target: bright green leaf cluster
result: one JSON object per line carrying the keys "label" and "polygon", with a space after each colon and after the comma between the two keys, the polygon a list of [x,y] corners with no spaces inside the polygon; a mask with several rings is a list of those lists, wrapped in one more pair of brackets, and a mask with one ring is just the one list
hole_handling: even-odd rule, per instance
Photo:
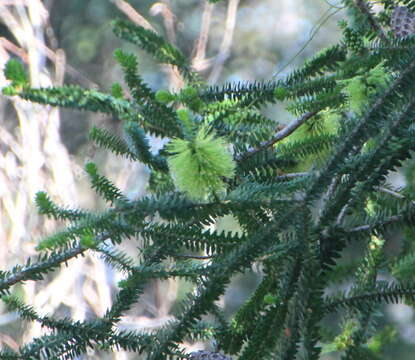
{"label": "bright green leaf cluster", "polygon": [[231,178],[234,174],[235,168],[235,164],[223,138],[215,137],[215,133],[206,126],[202,126],[192,140],[177,139],[171,140],[167,147],[169,154],[168,163],[177,187],[182,191],[186,192],[191,198],[201,199],[212,193],[222,192],[225,188],[225,184],[222,178]]}
{"label": "bright green leaf cluster", "polygon": [[14,59],[10,59],[6,64],[4,71],[4,73],[7,79],[12,81],[12,86],[23,86],[28,85],[29,82],[28,75],[22,64],[18,61]]}
{"label": "bright green leaf cluster", "polygon": [[274,91],[274,94],[277,100],[282,101],[288,96],[288,92],[286,88],[279,86],[281,87],[276,87]]}
{"label": "bright green leaf cluster", "polygon": [[26,71],[21,63],[15,59],[10,59],[6,64],[4,70],[4,74],[6,78],[11,81],[10,86],[7,86],[2,89],[2,93],[7,96],[13,96],[18,94],[21,90],[29,85],[29,80],[28,75]]}
{"label": "bright green leaf cluster", "polygon": [[114,83],[111,88],[111,95],[115,98],[122,99],[123,97],[123,90],[120,84],[118,83]]}
{"label": "bright green leaf cluster", "polygon": [[84,247],[89,248],[94,248],[97,244],[97,243],[93,234],[86,234],[82,236],[80,240],[80,244]]}
{"label": "bright green leaf cluster", "polygon": [[174,101],[175,98],[173,94],[166,90],[158,90],[155,94],[155,99],[160,102],[164,104],[166,104],[172,101]]}
{"label": "bright green leaf cluster", "polygon": [[350,109],[359,115],[363,110],[366,103],[367,105],[369,96],[376,93],[387,85],[391,78],[387,69],[385,68],[384,63],[380,63],[367,73],[361,75],[357,75],[349,79],[338,81],[341,84],[345,85],[343,91],[348,97]]}
{"label": "bright green leaf cluster", "polygon": [[269,293],[264,296],[264,302],[267,304],[271,305],[275,305],[277,303],[278,299],[278,297],[270,293]]}

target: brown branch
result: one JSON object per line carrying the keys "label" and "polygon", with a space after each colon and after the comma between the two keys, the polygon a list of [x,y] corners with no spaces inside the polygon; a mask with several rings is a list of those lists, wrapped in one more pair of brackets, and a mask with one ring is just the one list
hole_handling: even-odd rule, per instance
{"label": "brown branch", "polygon": [[[10,41],[4,37],[0,37],[0,44],[3,48],[19,57],[25,63],[29,64],[29,58],[27,52]],[[65,61],[62,54],[62,50],[58,49],[56,53],[50,49],[42,43],[38,42],[37,44],[38,48],[42,51],[44,55],[56,65],[61,66],[61,63]],[[90,87],[99,88],[98,84],[95,83],[87,78],[69,64],[65,64],[65,72],[84,83]],[[57,77],[59,79],[63,76],[59,74]]]}
{"label": "brown branch", "polygon": [[204,256],[200,255],[184,255],[186,254],[181,255],[175,254],[174,257],[190,259],[203,260],[211,259],[215,257],[214,255],[208,255]]}
{"label": "brown branch", "polygon": [[245,153],[237,157],[236,160],[239,161],[246,159],[267,148],[272,146],[276,143],[282,140],[292,134],[295,130],[312,117],[316,115],[320,111],[313,111],[305,114],[301,117],[292,121],[292,122],[287,125],[281,130],[276,133],[271,139],[267,141],[262,143],[259,147],[249,150]]}
{"label": "brown branch", "polygon": [[158,2],[154,4],[153,4],[150,9],[150,15],[154,16],[161,15],[163,19],[164,26],[166,30],[166,34],[168,38],[169,42],[175,45],[176,43],[176,34],[174,22],[175,22],[175,17],[172,11],[168,5],[164,3]]}
{"label": "brown branch", "polygon": [[[386,193],[393,196],[394,197],[404,200],[407,199],[403,195],[397,192],[383,187],[377,186],[375,186],[374,189],[379,191],[382,192]],[[411,201],[412,204],[415,205],[415,201]]]}
{"label": "brown branch", "polygon": [[[158,33],[154,27],[140,14],[129,4],[124,0],[111,0],[131,21],[138,25],[143,27],[148,30]],[[176,89],[176,90],[182,88],[185,82],[175,66],[167,65],[163,67],[168,75],[171,88]],[[164,23],[169,27],[172,23],[173,17],[174,19],[174,14],[170,12],[170,20]],[[167,33],[169,33],[169,29],[167,27]]]}
{"label": "brown branch", "polygon": [[[353,233],[357,232],[366,231],[370,230],[376,227],[376,224],[372,225],[363,225],[346,230],[347,233]],[[403,216],[399,215],[394,215],[396,216],[392,216],[387,220],[381,223],[381,225],[391,224],[392,223],[397,222],[403,219]]]}
{"label": "brown branch", "polygon": [[223,37],[219,52],[216,57],[214,61],[213,68],[209,77],[208,82],[211,83],[216,83],[222,70],[224,64],[230,55],[230,51],[232,44],[235,26],[236,24],[236,15],[239,3],[239,0],[229,0],[227,12],[227,16],[224,33],[224,37]]}
{"label": "brown branch", "polygon": [[289,173],[282,175],[276,177],[276,180],[282,181],[284,180],[288,180],[294,178],[306,176],[310,175],[310,172],[300,172],[296,173]]}
{"label": "brown branch", "polygon": [[322,197],[321,202],[321,206],[319,212],[319,216],[318,214],[319,219],[322,217],[325,210],[328,202],[336,190],[337,187],[340,182],[341,178],[339,175],[333,178],[331,183],[328,188],[328,189]]}
{"label": "brown branch", "polygon": [[120,10],[133,22],[149,30],[151,30],[157,33],[157,32],[151,24],[140,14],[129,4],[126,1],[122,0],[112,0],[119,9]]}
{"label": "brown branch", "polygon": [[[154,16],[158,15],[162,15],[165,32],[170,43],[175,44],[176,42],[175,26],[174,25],[175,16],[172,11],[167,4],[156,2],[150,9],[150,14]],[[164,68],[169,78],[170,88],[176,90],[180,89],[184,86],[185,82],[182,76],[176,66],[169,65],[165,65]]]}
{"label": "brown branch", "polygon": [[195,43],[193,50],[194,55],[192,61],[192,67],[197,71],[201,71],[205,69],[210,66],[211,61],[206,59],[206,51],[208,40],[212,14],[213,9],[214,5],[206,1],[205,4],[202,17],[201,27],[198,38]]}
{"label": "brown branch", "polygon": [[12,53],[20,58],[23,62],[28,63],[28,56],[26,52],[22,49],[7,39],[3,37],[0,37],[0,46],[1,46],[9,52]]}
{"label": "brown branch", "polygon": [[[61,49],[57,49],[54,53],[55,53],[55,59],[54,63],[55,67],[55,83],[59,86],[63,86],[64,82],[64,77],[66,70],[66,56],[65,52]],[[96,87],[98,87],[97,84]],[[68,71],[69,73],[69,68]]]}
{"label": "brown branch", "polygon": [[342,208],[336,220],[336,225],[338,225],[339,227],[343,220],[346,215],[347,211],[349,208],[350,204],[348,203],[346,203]]}

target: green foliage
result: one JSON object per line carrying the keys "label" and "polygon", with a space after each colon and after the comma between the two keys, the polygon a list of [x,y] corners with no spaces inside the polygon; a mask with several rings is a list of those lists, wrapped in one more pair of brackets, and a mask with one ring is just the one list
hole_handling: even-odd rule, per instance
{"label": "green foliage", "polygon": [[285,99],[287,97],[288,93],[288,92],[285,88],[281,87],[276,87],[274,91],[274,94],[277,99],[281,101]]}
{"label": "green foliage", "polygon": [[158,35],[155,32],[122,20],[115,20],[113,24],[114,33],[121,38],[137,45],[151,54],[161,63],[177,66],[184,76],[191,80],[193,76],[188,66],[186,58],[180,51]]}
{"label": "green foliage", "polygon": [[178,100],[180,101],[187,106],[192,110],[196,112],[200,111],[204,104],[200,97],[199,97],[197,89],[193,87],[188,86],[188,87],[183,88],[179,94],[178,95]]}
{"label": "green foliage", "polygon": [[86,216],[86,213],[80,210],[73,210],[61,208],[52,202],[48,196],[45,192],[38,192],[36,195],[35,201],[40,214],[45,215],[56,220],[77,220],[82,218]]}
{"label": "green foliage", "polygon": [[[189,139],[173,139],[168,145],[167,150],[170,154],[168,161],[169,167],[173,177],[179,189],[188,193],[192,198],[201,199],[211,194],[216,194],[225,190],[225,185],[222,178],[231,178],[234,174],[235,164],[224,140],[215,136],[213,132],[205,126],[201,126],[193,137]],[[187,112],[182,111],[182,116],[178,116],[188,124],[190,120]]]}
{"label": "green foliage", "polygon": [[117,201],[126,201],[126,199],[120,190],[113,184],[104,176],[98,174],[98,169],[94,163],[90,162],[90,163],[86,164],[85,169],[91,180],[92,188],[96,190],[105,200],[112,204]]}
{"label": "green foliage", "polygon": [[119,49],[114,52],[115,57],[122,67],[124,71],[125,75],[125,79],[129,87],[129,88],[133,90],[132,94],[134,98],[138,101],[146,101],[154,97],[153,91],[145,84],[141,78],[137,73],[137,69],[138,65],[137,59],[135,55],[126,53]]}
{"label": "green foliage", "polygon": [[111,90],[111,95],[116,98],[121,98],[123,97],[123,93],[121,85],[118,83],[116,83],[112,85]]}
{"label": "green foliage", "polygon": [[358,54],[362,52],[364,48],[364,46],[363,35],[352,29],[346,26],[343,30],[343,34],[345,43],[348,48],[353,52],[357,53]]}
{"label": "green foliage", "polygon": [[[36,321],[51,330],[50,334],[32,340],[15,352],[6,349],[0,352],[0,358],[26,360],[41,357],[71,359],[82,356],[92,347],[107,351],[123,349],[145,355],[150,360],[186,358],[181,345],[184,341],[214,338],[220,350],[239,359],[319,359],[324,353],[337,352],[345,359],[381,359],[385,345],[397,338],[396,330],[381,325],[382,304],[402,302],[412,306],[415,302],[414,265],[415,204],[414,199],[415,101],[413,95],[415,79],[414,39],[385,38],[379,20],[368,3],[344,0],[350,17],[341,25],[344,37],[339,43],[321,51],[283,79],[277,81],[235,83],[205,87],[190,69],[185,56],[156,33],[124,21],[114,21],[114,33],[147,51],[160,63],[177,67],[187,83],[177,92],[152,90],[140,75],[137,56],[117,49],[115,56],[122,69],[132,99],[126,100],[121,85],[113,84],[110,94],[75,86],[41,89],[30,88],[19,64],[10,63],[5,71],[13,86],[3,93],[39,103],[112,114],[124,123],[122,136],[105,129],[92,128],[89,137],[100,146],[132,162],[139,161],[147,166],[150,176],[147,196],[131,200],[91,162],[85,167],[93,188],[107,203],[107,208],[97,213],[58,206],[43,191],[37,194],[36,203],[41,214],[70,223],[66,228],[41,240],[38,245],[39,256],[0,274],[0,292],[5,303],[27,321]],[[80,322],[39,316],[35,310],[9,294],[14,286],[26,280],[38,281],[63,264],[87,251],[98,253],[107,263],[125,275],[111,306],[101,318]],[[151,333],[114,331],[121,318],[140,298],[149,280],[176,278],[188,280],[194,287],[176,307],[173,321]],[[262,276],[258,286],[228,320],[216,304],[227,290],[233,276],[249,272],[254,264],[259,264]],[[287,110],[297,118],[283,125],[264,115],[263,107],[283,100]],[[401,168],[404,163],[407,187],[398,191],[386,183],[388,174]],[[216,221],[226,215],[232,215],[240,228],[239,234],[215,230]],[[404,245],[392,260],[386,255],[391,231],[400,233]],[[127,255],[117,246],[127,239],[140,239],[139,252]],[[157,152],[150,150],[149,135],[161,136],[167,144]],[[362,254],[351,260],[347,258],[348,245],[359,245]],[[340,319],[336,327],[328,329],[326,316],[335,313]],[[347,283],[348,291],[333,294],[332,288]],[[200,262],[200,251],[209,256],[208,262]],[[388,17],[389,5],[382,17]]]}
{"label": "green foliage", "polygon": [[166,104],[174,100],[175,98],[171,93],[165,90],[158,90],[155,95],[155,99],[160,102],[164,104]]}
{"label": "green foliage", "polygon": [[29,84],[29,80],[26,71],[23,66],[20,62],[14,59],[10,59],[6,64],[4,70],[4,74],[6,78],[12,82],[11,85],[13,87],[23,87]]}
{"label": "green foliage", "polygon": [[368,101],[369,96],[376,94],[379,90],[384,88],[390,80],[390,76],[387,69],[385,68],[384,63],[379,63],[372,69],[368,73],[366,68],[365,74],[355,76],[349,79],[339,81],[340,84],[344,84],[343,92],[347,95],[349,105],[351,110],[357,113],[361,113],[363,110],[365,105]]}

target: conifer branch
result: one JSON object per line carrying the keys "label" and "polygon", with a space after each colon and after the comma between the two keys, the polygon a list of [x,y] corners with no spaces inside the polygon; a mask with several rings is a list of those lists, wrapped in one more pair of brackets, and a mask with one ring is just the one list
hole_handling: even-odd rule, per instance
{"label": "conifer branch", "polygon": [[[338,146],[337,151],[331,158],[323,169],[314,180],[314,184],[310,188],[309,193],[312,194],[317,192],[321,192],[330,180],[330,176],[335,169],[339,166],[339,162],[349,151],[353,147],[352,144],[357,147],[363,146],[365,140],[367,140],[369,135],[368,133],[371,123],[370,121],[372,116],[378,112],[390,95],[394,93],[399,86],[411,75],[415,68],[415,60],[412,60],[392,83],[377,99],[373,105],[362,117],[359,122],[348,134],[346,139]],[[370,130],[375,131],[374,126]]]}
{"label": "conifer branch", "polygon": [[206,260],[211,259],[215,257],[214,255],[204,255],[206,256],[198,255],[193,255],[179,254],[175,254],[172,256],[179,258],[191,259],[200,260]]}
{"label": "conifer branch", "polygon": [[[407,189],[395,191],[388,187],[386,177],[413,155],[415,106],[413,91],[415,68],[410,38],[400,42],[401,52],[384,45],[387,40],[368,3],[362,0],[346,0],[344,5],[355,13],[356,31],[344,31],[342,42],[320,52],[283,80],[206,86],[190,67],[191,61],[171,43],[175,39],[173,32],[164,39],[124,0],[113,0],[140,27],[124,21],[115,22],[114,31],[122,38],[147,51],[154,59],[179,71],[189,83],[177,93],[153,89],[141,75],[137,55],[119,50],[115,52],[131,96],[130,101],[124,98],[125,90],[117,82],[109,94],[76,86],[36,89],[30,88],[28,71],[14,59],[5,66],[5,77],[11,84],[2,90],[4,94],[38,103],[116,115],[123,123],[123,136],[114,135],[110,130],[92,129],[90,136],[99,146],[131,162],[144,164],[150,176],[148,194],[134,200],[99,171],[100,166],[90,163],[86,166],[92,188],[106,203],[104,211],[94,212],[57,206],[45,192],[39,192],[36,201],[40,214],[69,223],[64,229],[45,238],[38,244],[39,258],[0,273],[0,294],[9,295],[10,287],[28,280],[39,280],[65,262],[89,249],[96,252],[107,265],[126,276],[118,282],[115,299],[109,301],[104,314],[96,320],[81,322],[38,315],[37,310],[9,296],[2,300],[23,319],[38,322],[54,332],[22,345],[18,354],[0,350],[0,357],[23,360],[34,358],[80,358],[91,348],[104,352],[119,349],[135,352],[149,360],[163,360],[170,358],[226,357],[226,353],[244,360],[256,360],[260,358],[319,359],[324,336],[321,325],[322,316],[340,309],[347,309],[342,333],[346,358],[367,358],[358,353],[372,334],[380,333],[374,314],[380,303],[415,302],[415,289],[412,284],[379,282],[377,275],[380,269],[401,280],[412,275],[414,255],[403,250],[391,270],[384,266],[386,233],[398,227],[412,229],[415,221],[415,202],[405,196]],[[140,324],[141,332],[119,330],[126,313],[136,305],[149,281],[182,278],[194,286],[175,306],[174,320],[150,333]],[[226,293],[233,278],[252,270],[254,266],[261,275],[260,283],[229,322],[216,302]],[[278,120],[262,115],[261,106],[283,100],[290,101],[286,109],[298,117],[283,128],[274,128]],[[185,343],[204,339],[216,341],[221,352],[198,351],[186,355]],[[364,246],[364,255],[339,262],[349,241]],[[211,6],[207,10],[197,55],[203,58]],[[351,284],[349,292],[334,296],[328,290],[347,279]],[[157,152],[152,149],[148,134],[160,136],[168,143]],[[138,249],[127,254],[117,246],[126,239],[137,240]],[[236,220],[238,230],[221,231],[221,219],[228,216]],[[229,24],[234,27],[238,0],[229,2]],[[375,31],[380,39],[373,46],[355,36],[373,37]],[[172,29],[172,13],[168,13],[168,29]],[[157,3],[152,11],[168,9]],[[357,327],[351,331],[346,326],[354,321]],[[401,233],[410,242],[412,233]],[[328,340],[337,344],[339,337]]]}
{"label": "conifer branch", "polygon": [[262,143],[259,147],[249,150],[236,158],[237,161],[242,161],[270,147],[287,137],[308,120],[317,114],[320,111],[312,111],[305,114],[299,118],[294,120],[288,124],[281,130],[276,133],[271,139],[267,141]]}
{"label": "conifer branch", "polygon": [[371,306],[375,303],[385,302],[388,303],[398,303],[403,299],[407,299],[411,301],[415,301],[415,289],[412,285],[393,283],[378,282],[371,292],[362,291],[363,293],[355,295],[349,296],[342,294],[336,298],[329,299],[326,303],[324,311],[327,313],[350,307],[358,307],[362,309],[368,306]]}
{"label": "conifer branch", "polygon": [[[396,198],[404,200],[405,199],[407,199],[403,195],[397,192],[384,187],[379,186],[375,186],[374,189],[379,191],[382,192],[389,194]],[[415,205],[415,201],[411,201],[411,203]]]}
{"label": "conifer branch", "polygon": [[281,180],[281,181],[290,179],[300,177],[306,176],[310,175],[310,172],[298,172],[296,173],[290,173],[282,175],[277,176],[276,179],[277,180]]}
{"label": "conifer branch", "polygon": [[11,274],[5,273],[0,274],[1,279],[0,282],[0,292],[5,292],[9,288],[15,284],[25,281],[30,280],[37,280],[43,278],[43,274],[48,272],[59,266],[63,263],[81,254],[89,248],[87,248],[80,245],[76,247],[66,251],[64,253],[55,255],[41,261],[37,263],[32,264],[28,263],[28,265],[21,268],[17,267],[14,271],[12,270]]}
{"label": "conifer branch", "polygon": [[[0,292],[7,292],[10,287],[20,282],[31,280],[37,280],[42,279],[45,274],[53,270],[69,260],[78,256],[91,248],[78,243],[78,245],[60,253],[52,253],[47,255],[42,255],[39,257],[39,261],[34,263],[29,259],[26,266],[17,266],[10,272],[0,272]],[[102,242],[111,237],[110,233],[104,233],[96,237],[96,242]]]}
{"label": "conifer branch", "polygon": [[363,225],[352,228],[346,231],[349,233],[360,232],[365,231],[369,231],[372,229],[376,228],[377,226],[381,226],[391,224],[402,220],[403,218],[402,216],[397,215],[393,216],[392,216],[388,219],[384,221],[382,221],[376,224],[370,225]]}
{"label": "conifer branch", "polygon": [[230,51],[232,43],[233,35],[236,22],[236,15],[239,3],[239,0],[229,0],[228,5],[225,29],[223,32],[223,37],[221,45],[218,53],[215,58],[213,62],[213,67],[209,76],[208,83],[216,83],[218,79],[220,73],[225,62],[230,55]]}
{"label": "conifer branch", "polygon": [[384,43],[389,43],[389,41],[383,29],[373,15],[368,6],[365,0],[356,0],[356,5],[365,16],[366,16],[369,23],[373,30],[378,34],[382,41],[386,42]]}
{"label": "conifer branch", "polygon": [[346,215],[348,209],[350,205],[350,203],[346,203],[348,204],[345,204],[339,213],[336,220],[336,225],[339,226],[343,221]]}

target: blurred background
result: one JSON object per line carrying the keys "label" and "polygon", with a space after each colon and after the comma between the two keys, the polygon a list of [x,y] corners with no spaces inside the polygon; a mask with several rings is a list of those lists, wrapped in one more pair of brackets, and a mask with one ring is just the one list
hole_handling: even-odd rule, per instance
{"label": "blurred background", "polygon": [[[11,58],[18,58],[28,67],[32,87],[46,87],[73,84],[108,92],[115,81],[123,84],[122,73],[113,56],[114,49],[121,48],[138,54],[140,73],[153,89],[180,89],[183,80],[170,68],[158,66],[146,53],[116,38],[111,31],[111,20],[118,17],[127,18],[166,37],[186,54],[193,65],[211,85],[233,81],[270,80],[274,77],[282,77],[319,50],[338,41],[341,35],[336,23],[346,15],[339,7],[339,1],[291,0],[229,0],[213,5],[201,0],[180,0],[159,2],[140,0],[125,1],[121,0],[0,0],[0,69]],[[35,247],[39,239],[65,225],[37,215],[33,200],[37,191],[44,190],[59,204],[75,208],[101,209],[104,205],[90,189],[82,167],[88,161],[94,161],[101,170],[133,199],[145,195],[148,177],[147,170],[139,164],[134,164],[94,147],[88,140],[88,130],[94,125],[120,133],[122,125],[118,118],[33,104],[14,98],[0,97],[0,270],[6,270],[36,254]],[[71,260],[67,266],[51,274],[44,280],[15,287],[14,292],[44,315],[67,316],[80,321],[104,315],[116,291],[116,283],[123,277],[111,269],[97,255],[89,254],[85,257]],[[123,318],[120,327],[124,329],[153,329],[171,319],[175,305],[191,287],[184,281],[168,280],[149,284],[138,305]],[[412,359],[415,348],[415,322],[412,308],[404,305],[389,305],[385,307],[386,317],[378,320],[396,329],[395,341],[387,348],[388,358],[399,356],[403,359]],[[21,322],[15,313],[8,311],[0,302],[0,347],[9,347],[15,350],[35,337],[48,332],[35,323]],[[260,279],[260,272],[253,268],[251,273],[235,278],[221,304],[229,316],[238,308]],[[288,122],[292,117],[280,105],[264,108],[264,113],[280,122]],[[91,351],[85,358],[98,359],[129,359],[135,356],[122,352],[106,355]],[[231,219],[220,219],[216,226],[238,231]],[[390,177],[396,186],[405,185],[404,177],[398,172]],[[137,254],[137,241],[122,245],[130,254]],[[391,254],[399,245],[399,234],[391,234]],[[211,344],[183,344],[190,350],[209,348]],[[337,352],[324,354],[324,359],[339,359]],[[0,88],[8,84],[0,72]],[[152,139],[152,143],[156,148],[162,139]],[[326,319],[328,328],[337,319]],[[359,249],[350,249],[350,258]],[[123,85],[127,97],[129,90]]]}

